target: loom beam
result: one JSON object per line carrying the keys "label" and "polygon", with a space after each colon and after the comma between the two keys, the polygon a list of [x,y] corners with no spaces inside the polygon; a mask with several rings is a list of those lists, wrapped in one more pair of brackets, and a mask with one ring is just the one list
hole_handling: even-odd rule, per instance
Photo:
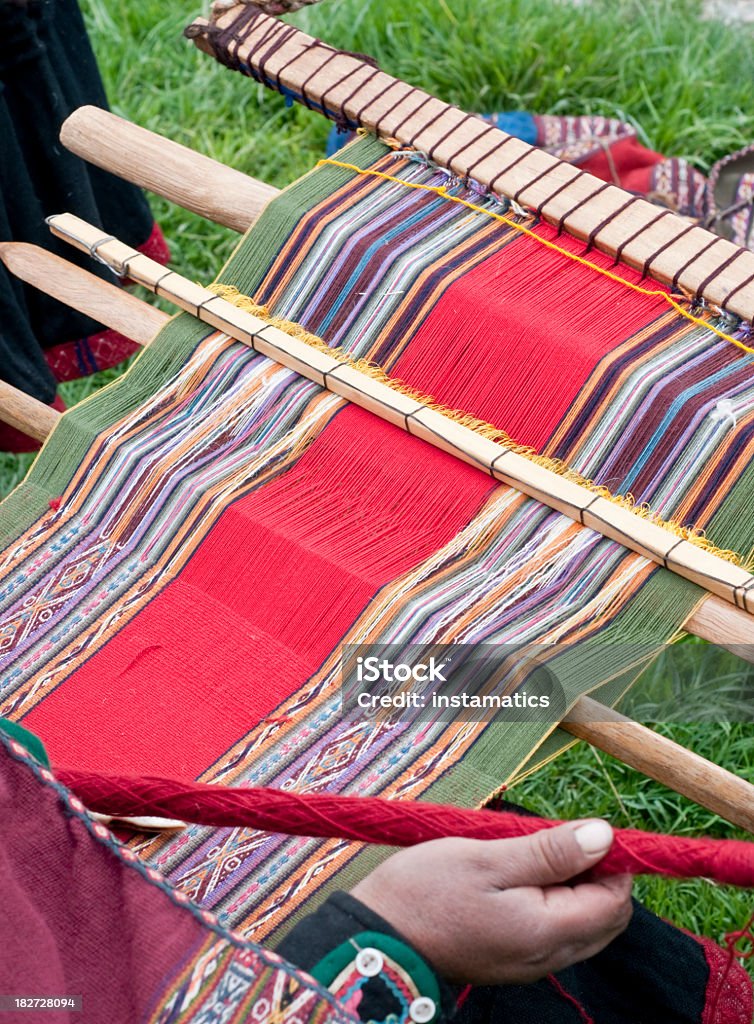
{"label": "loom beam", "polygon": [[191,149],[94,106],[82,106],[72,113],[61,127],[60,138],[66,148],[84,159],[211,221],[243,233],[255,222],[268,202],[278,194],[279,190],[262,181],[239,172]]}
{"label": "loom beam", "polygon": [[[143,346],[148,344],[169,319],[168,315],[118,286],[97,278],[88,272],[56,255],[31,244],[15,242],[0,242],[0,258],[14,275],[65,304],[116,331]],[[49,409],[41,403],[36,403],[35,409],[41,414],[41,408]],[[99,280],[99,287],[93,288],[93,280]]]}
{"label": "loom beam", "polygon": [[186,32],[202,50],[222,60],[225,55],[215,50],[217,33],[233,27],[231,61],[273,88],[282,89],[340,123],[363,127],[381,137],[413,147],[462,178],[471,177],[500,195],[511,197],[583,240],[637,268],[692,295],[701,294],[712,303],[748,320],[754,315],[754,254],[674,214],[657,219],[658,207],[571,165],[375,68],[357,55],[339,51],[258,10],[246,24],[251,8],[242,4],[229,8],[218,5],[211,23],[198,18]]}

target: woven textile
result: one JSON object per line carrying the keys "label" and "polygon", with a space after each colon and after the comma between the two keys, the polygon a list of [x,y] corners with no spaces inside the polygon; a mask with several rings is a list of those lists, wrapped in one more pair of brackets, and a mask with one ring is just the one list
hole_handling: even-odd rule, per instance
{"label": "woven textile", "polygon": [[225,930],[211,914],[194,905],[117,842],[106,828],[92,821],[74,798],[16,744],[0,733],[0,805],[3,820],[0,854],[4,868],[3,901],[3,942],[0,954],[0,982],[17,997],[48,996],[53,1005],[65,1005],[65,998],[77,996],[82,1002],[77,1010],[51,1008],[4,1011],[7,1021],[48,1021],[63,1024],[79,1021],[157,1024],[263,1021],[293,1024],[354,1024],[355,1020],[315,980],[276,955]]}
{"label": "woven textile", "polygon": [[[569,700],[595,689],[609,702],[626,686],[630,664],[605,664],[604,644],[662,645],[703,596],[698,588],[243,347],[184,315],[174,320],[123,379],[64,417],[26,481],[0,508],[0,528],[8,546],[0,566],[2,711],[40,734],[56,765],[201,779],[475,804],[519,771],[558,750],[565,738],[543,723],[372,724],[340,715],[340,651],[344,642],[576,643],[559,666]],[[744,550],[750,546],[751,358],[733,344],[678,316],[658,297],[641,296],[494,220],[427,191],[328,165],[312,172],[273,202],[219,277],[355,356],[373,359],[408,384],[507,430],[509,435],[670,516],[707,528],[714,542]],[[317,842],[246,831],[188,828],[176,838],[136,839],[133,846],[191,896],[257,937],[275,935],[299,906],[364,873],[381,853],[334,841]],[[442,185],[495,212],[498,203],[411,156],[365,138],[351,145],[344,160],[419,184]],[[584,245],[562,235],[558,243],[581,254]],[[552,240],[554,229],[539,224],[536,237]],[[609,259],[592,252],[589,259],[608,269]]]}

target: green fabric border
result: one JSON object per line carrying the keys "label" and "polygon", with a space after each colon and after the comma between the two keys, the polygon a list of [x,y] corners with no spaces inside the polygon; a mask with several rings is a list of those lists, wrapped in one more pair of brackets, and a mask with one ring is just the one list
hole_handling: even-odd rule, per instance
{"label": "green fabric border", "polygon": [[46,768],[50,768],[50,760],[44,745],[39,737],[29,730],[17,723],[4,718],[0,718],[0,731],[23,746],[38,762]]}
{"label": "green fabric border", "polygon": [[411,978],[421,996],[431,998],[439,1011],[441,1004],[440,990],[435,974],[421,956],[405,943],[398,939],[380,932],[366,931],[357,934],[328,953],[309,973],[326,988],[330,987],[339,974],[351,963],[355,961],[358,949],[372,948],[379,951],[404,970]]}

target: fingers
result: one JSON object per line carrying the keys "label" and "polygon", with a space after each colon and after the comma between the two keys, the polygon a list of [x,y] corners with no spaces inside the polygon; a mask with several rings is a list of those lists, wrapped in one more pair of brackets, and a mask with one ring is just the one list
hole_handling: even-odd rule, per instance
{"label": "fingers", "polygon": [[598,947],[603,948],[627,927],[632,916],[631,889],[631,876],[617,876],[600,882],[587,883],[573,887],[556,887],[543,890],[544,911],[540,919],[540,940],[544,946],[554,950],[568,946],[576,949]]}
{"label": "fingers", "polygon": [[549,829],[544,829],[529,836],[485,842],[485,859],[500,888],[535,885],[546,886],[568,881],[593,867],[609,851],[613,838],[612,827],[600,818],[571,822]]}
{"label": "fingers", "polygon": [[570,887],[551,887],[542,891],[543,907],[542,923],[554,943],[569,940],[586,943],[604,933],[621,931],[627,926],[632,912],[631,897],[631,876],[615,876],[611,878]]}
{"label": "fingers", "polygon": [[444,839],[418,846],[390,857],[353,889],[354,895],[386,920],[446,978],[455,982],[483,984],[528,982],[598,953],[626,927],[631,917],[630,876],[614,876],[571,885],[562,883],[592,867],[613,837],[609,826],[593,830],[574,836],[576,829],[590,823],[579,822],[548,830],[553,839],[543,843],[545,833],[521,839],[494,841]]}
{"label": "fingers", "polygon": [[[485,917],[488,927],[474,951],[473,943],[466,948],[467,970],[462,980],[478,983],[529,983],[597,955],[625,930],[632,916],[631,876],[616,876],[604,881],[586,883],[577,886],[529,887],[501,890],[488,899]],[[511,936],[511,922],[517,923]],[[469,975],[468,966],[473,968],[473,978]]]}

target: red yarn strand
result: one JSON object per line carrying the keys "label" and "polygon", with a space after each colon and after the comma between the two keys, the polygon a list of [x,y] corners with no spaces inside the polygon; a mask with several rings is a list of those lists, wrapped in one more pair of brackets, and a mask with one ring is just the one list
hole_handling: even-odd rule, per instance
{"label": "red yarn strand", "polygon": [[[718,1012],[726,987],[727,982],[736,960],[750,959],[754,954],[754,913],[752,913],[747,922],[740,930],[727,933],[725,937],[726,962],[717,980],[713,995],[710,1000],[708,1018],[711,1022],[718,1021]],[[747,950],[739,948],[741,942],[749,942],[752,946]]]}
{"label": "red yarn strand", "polygon": [[572,994],[567,991],[553,974],[548,974],[547,980],[560,996],[563,999],[571,1005],[578,1013],[583,1024],[595,1024],[595,1022],[582,1005]]}

